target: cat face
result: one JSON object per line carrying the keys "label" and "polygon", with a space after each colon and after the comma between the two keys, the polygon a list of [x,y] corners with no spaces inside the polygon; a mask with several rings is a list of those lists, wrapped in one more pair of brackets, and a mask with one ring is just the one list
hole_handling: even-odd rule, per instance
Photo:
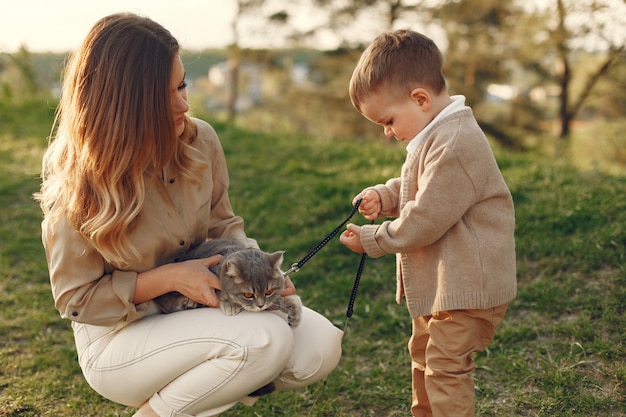
{"label": "cat face", "polygon": [[260,311],[269,308],[281,294],[284,288],[284,277],[280,269],[284,252],[275,252],[271,254],[252,249],[238,251],[224,258],[224,265],[222,269],[221,280],[223,289],[222,293],[228,297],[230,302],[239,305],[244,309],[250,311]]}

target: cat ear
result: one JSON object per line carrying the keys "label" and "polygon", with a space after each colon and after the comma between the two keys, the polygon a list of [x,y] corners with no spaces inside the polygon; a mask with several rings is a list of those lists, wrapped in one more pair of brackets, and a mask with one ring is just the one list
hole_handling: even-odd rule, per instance
{"label": "cat ear", "polygon": [[269,260],[272,265],[276,268],[280,267],[283,261],[283,256],[285,252],[286,251],[277,251],[275,252],[270,254],[269,256]]}
{"label": "cat ear", "polygon": [[225,274],[232,277],[237,276],[241,273],[240,272],[238,266],[233,261],[229,260],[230,261],[227,261],[224,267]]}

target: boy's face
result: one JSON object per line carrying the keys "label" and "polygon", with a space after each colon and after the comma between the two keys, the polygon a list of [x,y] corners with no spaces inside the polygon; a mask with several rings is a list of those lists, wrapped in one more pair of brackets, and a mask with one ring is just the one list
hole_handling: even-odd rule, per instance
{"label": "boy's face", "polygon": [[383,91],[370,94],[360,103],[360,107],[362,115],[374,123],[383,126],[384,134],[389,137],[394,136],[398,141],[405,142],[409,142],[422,130],[431,122],[433,116],[428,112],[429,108],[425,108],[422,99],[413,97],[408,94],[404,96]]}

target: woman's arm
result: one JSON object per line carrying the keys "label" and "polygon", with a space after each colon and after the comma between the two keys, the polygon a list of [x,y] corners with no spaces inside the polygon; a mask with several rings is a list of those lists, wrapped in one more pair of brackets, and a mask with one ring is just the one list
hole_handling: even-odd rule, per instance
{"label": "woman's arm", "polygon": [[65,217],[59,216],[54,220],[48,217],[42,222],[42,240],[48,264],[52,294],[55,302],[55,306],[63,318],[79,322],[107,326],[112,326],[121,321],[131,322],[145,315],[132,301],[137,273],[133,271],[114,270],[106,263],[101,255],[77,232],[70,226]]}
{"label": "woman's arm", "polygon": [[218,255],[207,258],[190,260],[178,263],[167,264],[138,274],[137,276],[133,301],[136,305],[153,299],[163,294],[173,291],[177,291],[192,300],[203,305],[214,307],[219,306],[219,299],[215,291],[221,289],[219,278],[210,271],[208,267],[218,264],[222,257]]}

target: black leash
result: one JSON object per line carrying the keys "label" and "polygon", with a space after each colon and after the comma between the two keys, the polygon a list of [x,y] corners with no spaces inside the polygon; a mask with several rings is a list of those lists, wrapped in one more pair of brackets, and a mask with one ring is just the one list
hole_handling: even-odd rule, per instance
{"label": "black leash", "polygon": [[[367,258],[367,253],[362,253],[358,269],[356,274],[354,283],[350,299],[346,313],[346,320],[344,326],[344,337],[347,330],[348,322],[351,317],[353,313],[353,309],[358,289],[366,258]],[[374,224],[373,220],[370,224]]]}
{"label": "black leash", "polygon": [[[312,250],[303,258],[298,262],[291,265],[290,269],[283,273],[284,277],[288,274],[298,272],[305,263],[312,257],[336,235],[354,215],[357,211],[363,199],[356,200],[356,202],[351,212],[348,217],[327,236]],[[361,257],[348,306],[346,313],[346,319],[343,330],[343,337],[346,334],[348,322],[353,313],[353,309],[357,293],[367,254],[363,253]],[[316,404],[322,389],[325,387],[328,376],[326,376],[314,396],[314,405]],[[314,407],[309,408],[308,416],[311,416]]]}
{"label": "black leash", "polygon": [[367,253],[362,253],[360,262],[355,279],[348,307],[346,311],[346,316],[348,319],[352,316],[354,304],[356,297],[365,261],[367,257]]}
{"label": "black leash", "polygon": [[[354,207],[348,217],[327,236],[312,250],[303,258],[299,262],[292,264],[290,268],[283,273],[284,276],[298,272],[302,267],[309,260],[336,235],[355,214],[360,206],[362,199],[358,199],[355,203]],[[355,279],[351,295],[346,313],[346,321],[344,325],[344,335],[346,331],[349,319],[353,313],[353,309],[365,261],[367,257],[367,253],[363,253],[361,257],[360,262]]]}
{"label": "black leash", "polygon": [[288,271],[283,272],[283,275],[288,275],[291,273],[295,273],[299,271],[305,263],[309,260],[323,247],[335,236],[354,215],[357,211],[362,199],[356,200],[356,202],[349,216],[336,228],[327,236],[312,250],[303,258],[299,262],[292,264]]}

